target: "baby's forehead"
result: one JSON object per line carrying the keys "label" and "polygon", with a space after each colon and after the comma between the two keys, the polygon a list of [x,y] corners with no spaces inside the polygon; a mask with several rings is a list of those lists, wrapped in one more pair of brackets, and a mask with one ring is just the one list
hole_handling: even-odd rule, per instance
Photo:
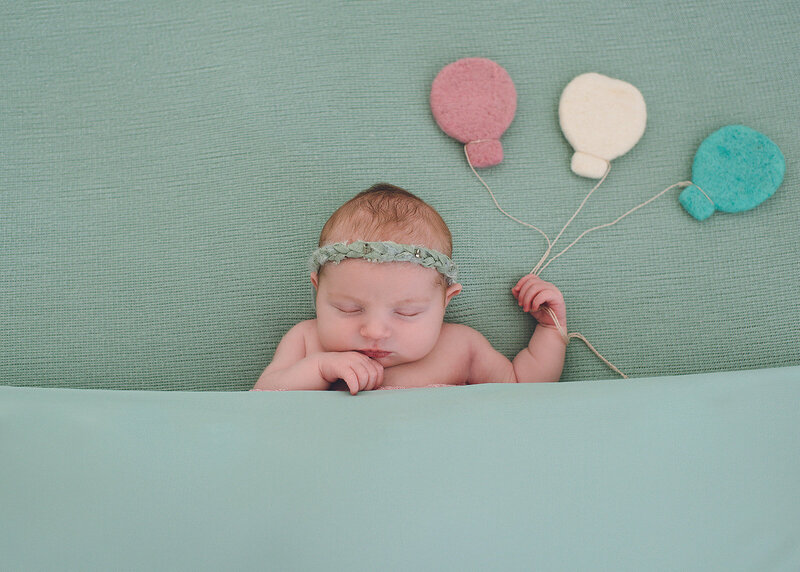
{"label": "baby's forehead", "polygon": [[445,280],[438,271],[432,268],[426,268],[410,262],[398,261],[376,262],[360,259],[346,259],[337,263],[329,262],[320,267],[319,276],[328,275],[334,278],[337,284],[345,288],[363,285],[374,286],[383,285],[424,289],[428,287],[438,288],[445,285]]}

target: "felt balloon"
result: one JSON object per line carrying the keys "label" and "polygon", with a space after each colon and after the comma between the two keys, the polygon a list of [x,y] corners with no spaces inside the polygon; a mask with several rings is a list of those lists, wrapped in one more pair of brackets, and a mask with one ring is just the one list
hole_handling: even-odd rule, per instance
{"label": "felt balloon", "polygon": [[499,139],[513,120],[516,109],[516,90],[508,73],[500,65],[486,58],[464,58],[447,65],[438,73],[432,85],[430,96],[430,104],[435,121],[446,134],[465,144],[468,160],[473,167],[484,168],[499,164],[503,159],[503,149]]}
{"label": "felt balloon", "polygon": [[578,175],[591,178],[601,178],[606,173],[610,161],[628,152],[640,139],[645,131],[647,114],[644,98],[637,88],[626,82],[596,73],[587,73],[575,77],[563,90],[559,104],[559,122],[564,135],[575,151],[571,163],[571,169]]}
{"label": "felt balloon", "polygon": [[680,204],[697,220],[703,221],[717,210],[731,213],[744,211],[756,207],[772,195],[782,183],[785,172],[785,159],[779,147],[764,134],[743,125],[728,125],[714,132],[703,141],[696,152],[692,168],[692,184],[684,189],[679,197]]}

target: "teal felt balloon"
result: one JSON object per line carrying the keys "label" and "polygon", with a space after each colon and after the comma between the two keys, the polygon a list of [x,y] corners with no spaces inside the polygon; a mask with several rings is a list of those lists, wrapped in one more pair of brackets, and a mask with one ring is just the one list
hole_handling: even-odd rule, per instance
{"label": "teal felt balloon", "polygon": [[785,159],[779,147],[764,134],[742,125],[729,125],[714,132],[702,142],[695,155],[692,170],[692,184],[679,195],[679,201],[689,214],[701,222],[717,210],[731,213],[744,211],[756,207],[772,195],[782,183],[785,171]]}

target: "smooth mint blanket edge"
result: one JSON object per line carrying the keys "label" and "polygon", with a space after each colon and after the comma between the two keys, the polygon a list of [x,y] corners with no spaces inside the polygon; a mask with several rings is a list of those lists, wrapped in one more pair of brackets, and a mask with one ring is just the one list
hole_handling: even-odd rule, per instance
{"label": "smooth mint blanket edge", "polygon": [[800,565],[799,429],[800,367],[635,380],[519,386],[500,385],[377,392],[355,396],[322,392],[125,392],[0,387],[0,497],[3,507],[0,553],[12,569],[245,569],[249,568],[363,570],[498,568],[521,569],[790,570]]}

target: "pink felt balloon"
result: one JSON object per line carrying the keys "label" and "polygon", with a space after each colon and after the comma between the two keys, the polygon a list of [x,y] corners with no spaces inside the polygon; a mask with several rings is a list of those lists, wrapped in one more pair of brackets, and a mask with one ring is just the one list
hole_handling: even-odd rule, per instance
{"label": "pink felt balloon", "polygon": [[430,103],[434,118],[445,133],[466,145],[467,156],[474,167],[483,168],[499,164],[503,159],[503,150],[499,139],[514,118],[516,107],[516,90],[508,72],[498,64],[486,58],[464,58],[445,66],[436,77],[431,88]]}

